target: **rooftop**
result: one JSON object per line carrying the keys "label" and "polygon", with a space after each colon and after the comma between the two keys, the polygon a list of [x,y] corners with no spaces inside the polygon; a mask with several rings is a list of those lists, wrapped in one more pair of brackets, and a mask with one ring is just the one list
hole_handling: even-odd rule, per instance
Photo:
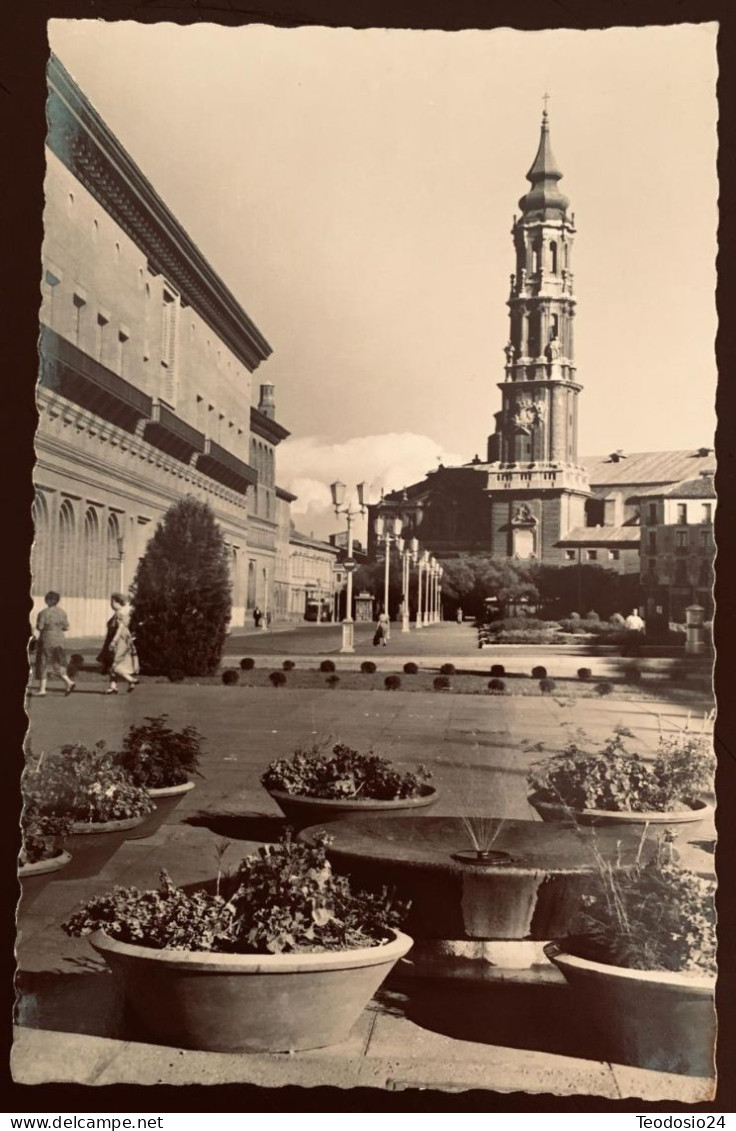
{"label": "rooftop", "polygon": [[562,546],[571,546],[575,545],[590,546],[614,543],[619,545],[623,544],[635,548],[640,544],[640,526],[598,526],[594,527],[576,527],[556,544]]}
{"label": "rooftop", "polygon": [[582,456],[580,462],[587,472],[592,487],[614,484],[629,485],[639,484],[652,486],[673,484],[686,480],[692,480],[704,470],[715,471],[716,457],[712,449],[701,448],[687,450],[631,453],[623,451],[601,456]]}

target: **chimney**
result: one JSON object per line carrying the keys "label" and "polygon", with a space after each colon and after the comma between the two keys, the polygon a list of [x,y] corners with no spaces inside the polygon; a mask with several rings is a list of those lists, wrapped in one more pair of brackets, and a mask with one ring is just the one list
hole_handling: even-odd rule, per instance
{"label": "chimney", "polygon": [[258,405],[258,409],[263,415],[272,420],[275,420],[275,399],[274,395],[275,387],[273,384],[261,384],[260,389],[260,400]]}
{"label": "chimney", "polygon": [[711,454],[712,449],[707,447],[700,447],[697,452],[698,457],[705,457]]}

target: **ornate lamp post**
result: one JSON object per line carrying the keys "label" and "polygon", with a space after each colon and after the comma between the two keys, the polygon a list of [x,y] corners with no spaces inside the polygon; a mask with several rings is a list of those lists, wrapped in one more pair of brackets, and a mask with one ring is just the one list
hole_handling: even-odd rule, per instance
{"label": "ornate lamp post", "polygon": [[426,623],[430,624],[434,623],[435,575],[436,577],[436,560],[430,553],[428,567],[427,596]]}
{"label": "ornate lamp post", "polygon": [[378,543],[383,541],[385,546],[384,604],[384,610],[389,616],[389,580],[390,558],[390,547],[392,542],[399,543],[403,520],[398,516],[391,519],[387,516],[378,514],[374,523],[374,529]]}
{"label": "ornate lamp post", "polygon": [[439,623],[442,619],[441,590],[442,592],[441,582],[444,570],[440,563],[438,567],[437,594],[437,619]]}
{"label": "ornate lamp post", "polygon": [[[417,538],[414,537],[410,540],[407,558],[407,630],[409,630],[410,618],[409,608],[410,604],[410,575],[411,565],[417,566],[419,555],[419,543]],[[417,614],[416,613],[415,627],[419,627],[419,604],[421,597],[421,583],[419,570],[417,571],[418,585]]]}
{"label": "ornate lamp post", "polygon": [[425,550],[419,555],[418,564],[418,600],[416,624],[417,628],[423,627],[427,622],[425,618],[426,592],[428,585],[428,576],[425,585],[425,592],[423,596],[422,575],[428,570],[429,556],[429,552]]}
{"label": "ornate lamp post", "polygon": [[345,504],[346,490],[346,485],[339,480],[330,485],[334,510],[336,515],[345,514],[347,521],[347,558],[344,564],[347,575],[346,615],[342,623],[342,643],[340,651],[344,653],[354,653],[354,623],[352,615],[352,574],[355,567],[355,563],[352,558],[353,546],[352,523],[355,518],[366,513],[366,506],[364,500],[365,482],[356,485],[358,504],[358,509],[351,509],[350,503]]}
{"label": "ornate lamp post", "polygon": [[410,631],[409,616],[409,591],[410,563],[412,555],[410,544],[403,538],[399,538],[397,542],[397,547],[401,556],[402,570],[402,596],[401,613],[402,625],[401,629],[402,633]]}

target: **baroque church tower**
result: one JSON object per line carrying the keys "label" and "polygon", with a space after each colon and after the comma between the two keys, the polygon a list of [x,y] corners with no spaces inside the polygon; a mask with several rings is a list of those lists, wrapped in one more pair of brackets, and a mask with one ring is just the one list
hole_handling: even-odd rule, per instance
{"label": "baroque church tower", "polygon": [[502,410],[495,414],[496,432],[488,438],[488,485],[494,512],[494,552],[501,556],[549,558],[554,544],[572,527],[584,523],[584,502],[590,491],[584,470],[577,463],[577,402],[580,391],[574,358],[574,278],[571,267],[575,230],[574,213],[568,213],[569,202],[558,186],[562,175],[552,153],[547,109],[543,110],[539,148],[527,176],[531,187],[518,203],[522,213],[514,218],[512,230],[516,271],[512,274],[509,299],[510,335],[506,351],[505,379],[501,384]]}

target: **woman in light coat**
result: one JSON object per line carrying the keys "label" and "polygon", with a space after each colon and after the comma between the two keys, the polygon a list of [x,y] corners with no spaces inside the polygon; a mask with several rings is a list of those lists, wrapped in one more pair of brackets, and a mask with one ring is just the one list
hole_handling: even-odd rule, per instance
{"label": "woman in light coat", "polygon": [[117,678],[127,683],[129,693],[133,691],[138,683],[137,676],[139,668],[137,654],[129,625],[130,617],[130,610],[125,596],[115,592],[111,596],[111,605],[113,613],[107,624],[107,635],[99,658],[108,672],[110,679],[110,685],[105,694],[117,694]]}

